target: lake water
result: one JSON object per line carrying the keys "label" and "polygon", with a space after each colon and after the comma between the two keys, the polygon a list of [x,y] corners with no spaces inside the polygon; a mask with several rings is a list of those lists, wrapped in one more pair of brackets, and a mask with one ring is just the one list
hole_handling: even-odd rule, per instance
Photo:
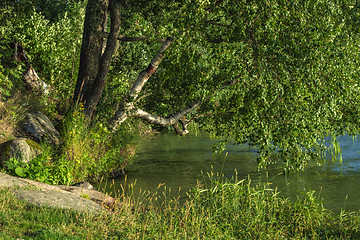
{"label": "lake water", "polygon": [[199,136],[189,135],[182,137],[169,133],[164,134],[157,134],[152,137],[143,140],[137,152],[135,163],[130,166],[127,173],[126,184],[124,178],[116,179],[113,185],[107,188],[107,192],[115,192],[123,186],[136,183],[133,188],[135,195],[139,191],[155,191],[160,184],[165,184],[168,190],[170,187],[174,197],[179,191],[182,196],[200,180],[205,181],[207,172],[220,172],[230,179],[234,174],[237,170],[238,179],[250,177],[252,181],[267,181],[271,183],[271,187],[277,188],[282,196],[294,199],[305,191],[314,190],[316,195],[323,201],[324,207],[338,213],[343,209],[356,212],[360,210],[360,142],[344,135],[339,140],[343,155],[343,164],[329,160],[324,166],[315,166],[307,167],[305,171],[283,175],[281,165],[274,165],[263,171],[257,172],[257,151],[245,145],[228,145],[226,158],[225,154],[213,156],[211,148],[214,142],[205,136]]}

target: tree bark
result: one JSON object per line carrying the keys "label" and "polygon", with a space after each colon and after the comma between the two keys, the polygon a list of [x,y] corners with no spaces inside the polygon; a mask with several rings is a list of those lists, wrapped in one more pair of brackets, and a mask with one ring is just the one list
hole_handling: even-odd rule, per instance
{"label": "tree bark", "polygon": [[[117,38],[117,40],[125,42],[132,42],[143,41],[149,38],[145,36],[131,37],[127,37],[119,35]],[[98,32],[99,35],[104,38],[108,38],[109,37],[109,33],[107,32]]]}
{"label": "tree bark", "polygon": [[102,32],[106,31],[106,26],[108,15],[108,10],[109,0],[88,0],[85,17],[83,34],[81,50],[80,55],[80,61],[78,77],[74,93],[73,100],[73,104],[75,105],[81,102],[86,103],[90,94],[92,87],[93,89],[94,82],[98,73],[99,69],[100,60],[102,55],[104,44],[104,38],[98,35],[97,32]]}
{"label": "tree bark", "polygon": [[153,74],[163,59],[165,55],[165,51],[170,47],[174,40],[174,38],[169,37],[163,43],[161,47],[151,61],[147,68],[148,69],[143,70],[138,76],[129,94],[129,96],[135,100],[136,100],[138,94],[142,89],[145,84],[148,80]]}
{"label": "tree bark", "polygon": [[133,103],[137,98],[138,95],[147,81],[154,73],[164,57],[165,51],[170,47],[174,40],[174,39],[170,37],[165,40],[155,56],[153,58],[147,68],[140,73],[137,78],[132,88],[128,94],[124,99],[120,106],[112,118],[109,122],[109,127],[113,132],[116,131],[117,127],[126,120],[128,116],[128,112],[135,108]]}
{"label": "tree bark", "polygon": [[88,95],[85,95],[85,111],[87,115],[91,118],[92,114],[100,99],[104,89],[107,77],[109,72],[111,60],[114,53],[117,47],[117,40],[120,30],[120,17],[121,7],[122,1],[116,0],[110,0],[110,12],[111,24],[109,36],[108,36],[105,50],[100,59],[98,70],[95,80],[88,92]]}
{"label": "tree bark", "polygon": [[15,55],[14,53],[15,59],[19,62],[24,62],[27,68],[26,69],[23,73],[23,77],[22,79],[26,85],[28,87],[27,88],[45,95],[48,95],[50,91],[51,87],[40,79],[36,72],[33,68],[27,56],[26,52],[22,46],[21,43],[16,43],[11,45],[14,49]]}
{"label": "tree bark", "polygon": [[152,114],[145,111],[141,109],[135,108],[134,108],[130,111],[129,112],[129,116],[133,116],[138,117],[144,120],[149,123],[158,125],[164,127],[170,126],[173,125],[179,121],[183,116],[192,111],[202,104],[202,101],[199,101],[195,102],[189,106],[167,117],[163,117]]}

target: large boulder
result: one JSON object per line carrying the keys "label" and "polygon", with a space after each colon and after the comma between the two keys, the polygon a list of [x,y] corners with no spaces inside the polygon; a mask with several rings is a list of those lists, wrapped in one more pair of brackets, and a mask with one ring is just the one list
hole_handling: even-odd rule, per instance
{"label": "large boulder", "polygon": [[24,138],[20,138],[18,139],[10,140],[1,144],[0,147],[0,165],[1,165],[6,161],[12,158],[14,158],[22,162],[28,163],[42,153],[41,146],[36,142],[29,139]]}
{"label": "large boulder", "polygon": [[106,210],[110,210],[115,203],[115,199],[103,193],[94,190],[90,184],[86,182],[73,185],[74,186],[54,185],[50,185],[32,180],[16,177],[0,172],[0,188],[9,188],[17,197],[35,205],[42,206],[47,206],[66,209],[73,209],[77,211],[97,213]]}
{"label": "large boulder", "polygon": [[14,187],[30,189],[33,185],[32,184],[25,181],[24,181],[20,178],[15,177],[2,172],[0,172],[0,188],[9,188]]}
{"label": "large boulder", "polygon": [[42,113],[38,111],[34,112],[26,113],[25,118],[22,124],[22,127],[28,135],[30,135],[36,142],[45,141],[52,143],[53,144],[59,144],[60,142],[60,134],[55,128],[49,119]]}
{"label": "large boulder", "polygon": [[100,205],[88,199],[83,198],[74,194],[62,191],[48,191],[26,190],[15,190],[14,192],[17,197],[37,206],[47,206],[65,209],[71,209],[82,212],[90,212],[95,213],[100,212],[104,209]]}

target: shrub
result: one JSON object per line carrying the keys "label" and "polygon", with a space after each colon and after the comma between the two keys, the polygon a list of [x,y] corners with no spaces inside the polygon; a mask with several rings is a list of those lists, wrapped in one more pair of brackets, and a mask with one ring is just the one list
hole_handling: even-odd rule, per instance
{"label": "shrub", "polygon": [[[9,42],[20,42],[26,51],[31,64],[42,80],[53,87],[52,99],[45,99],[44,104],[53,109],[56,104],[65,105],[67,101],[71,98],[77,74],[82,35],[82,29],[84,13],[84,3],[72,3],[71,11],[67,12],[55,22],[51,22],[47,19],[39,12],[34,9],[31,11],[23,13],[10,8],[5,8],[0,10],[7,13],[7,19],[0,19],[0,21],[3,25],[0,29],[0,39],[4,41],[0,45],[0,50],[6,48]],[[5,92],[1,86],[5,84],[10,87],[14,82],[6,78],[7,74],[1,73],[5,68],[0,66],[0,91]],[[0,60],[4,57],[0,52]],[[22,73],[18,71],[15,73]]]}

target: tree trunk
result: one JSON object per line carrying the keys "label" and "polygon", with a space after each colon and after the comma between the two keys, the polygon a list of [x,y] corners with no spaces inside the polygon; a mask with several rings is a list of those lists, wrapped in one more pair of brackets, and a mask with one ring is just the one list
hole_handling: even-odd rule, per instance
{"label": "tree trunk", "polygon": [[[127,38],[119,35],[120,29],[120,12],[123,4],[123,0],[88,0],[84,25],[84,30],[80,58],[79,73],[73,99],[73,104],[83,103],[86,114],[90,119],[100,99],[104,89],[110,66],[111,60],[117,46],[117,41],[138,41],[143,40],[147,37],[135,37]],[[165,51],[170,47],[174,40],[172,36],[162,41],[162,45],[146,69],[139,74],[132,88],[119,107],[110,121],[109,127],[113,131],[130,116],[138,117],[148,122],[162,126],[167,126],[174,125],[178,133],[185,134],[188,132],[184,123],[182,131],[178,126],[180,118],[200,105],[201,100],[180,111],[167,117],[156,116],[134,107],[139,94],[148,80],[154,73],[164,57]],[[109,33],[106,32],[106,24],[108,15],[108,11],[110,11],[111,24]],[[104,38],[108,38],[104,49]]]}
{"label": "tree trunk", "polygon": [[78,77],[73,98],[73,104],[75,105],[81,102],[86,104],[93,88],[96,77],[98,75],[100,60],[103,52],[104,44],[104,38],[97,32],[102,32],[106,31],[106,25],[108,14],[108,10],[109,0],[88,0],[86,11],[81,49],[80,56],[80,63]]}
{"label": "tree trunk", "polygon": [[90,118],[94,111],[100,99],[104,89],[109,70],[112,57],[117,47],[117,40],[120,30],[120,14],[122,1],[116,0],[110,0],[110,10],[111,24],[109,36],[108,36],[105,50],[100,59],[99,68],[94,82],[89,90],[89,95],[85,95],[85,109],[86,113]]}

